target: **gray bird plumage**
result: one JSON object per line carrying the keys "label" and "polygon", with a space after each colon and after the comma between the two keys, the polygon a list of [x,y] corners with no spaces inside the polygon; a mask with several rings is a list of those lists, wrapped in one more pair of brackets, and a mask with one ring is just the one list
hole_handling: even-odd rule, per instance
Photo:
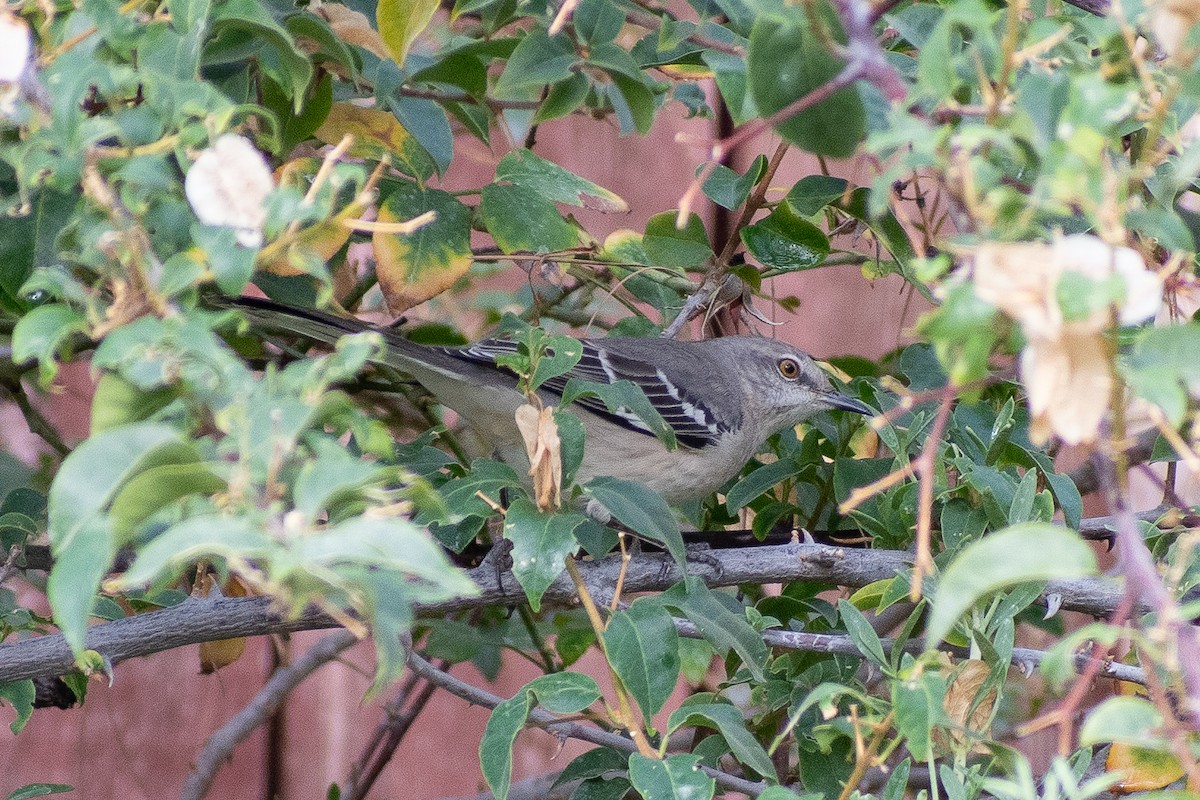
{"label": "gray bird plumage", "polygon": [[[576,478],[582,483],[602,474],[643,482],[674,504],[708,495],[736,475],[771,435],[825,410],[840,409],[863,414],[873,413],[867,406],[838,392],[810,356],[782,342],[755,336],[732,336],[686,343],[665,338],[611,338],[583,340],[583,355],[573,371],[544,383],[541,392],[549,403],[557,402],[569,378],[576,377],[602,384],[626,379],[638,385],[674,432],[680,446],[673,450],[664,446],[643,421],[629,410],[610,412],[602,402],[590,397],[575,402],[586,433],[585,454]],[[489,339],[462,348],[423,346],[409,341],[394,330],[375,328],[360,321],[243,297],[231,304],[257,325],[294,333],[320,342],[333,343],[343,335],[371,330],[383,335],[387,346],[382,362],[411,375],[447,407],[454,410],[514,468],[528,470],[528,458],[514,419],[515,410],[526,400],[515,388],[515,375],[494,363],[497,356],[516,351],[515,343]]]}

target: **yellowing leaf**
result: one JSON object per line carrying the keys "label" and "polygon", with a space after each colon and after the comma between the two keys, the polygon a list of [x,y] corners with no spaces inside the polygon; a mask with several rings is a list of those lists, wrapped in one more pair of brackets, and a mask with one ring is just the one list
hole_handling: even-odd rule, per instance
{"label": "yellowing leaf", "polygon": [[409,234],[375,233],[372,240],[376,261],[377,278],[390,311],[398,315],[446,290],[468,270],[472,262],[470,247],[470,211],[445,191],[422,188],[410,183],[403,183],[380,204],[378,222],[403,222],[431,211],[436,215],[434,221]]}
{"label": "yellowing leaf", "polygon": [[337,37],[347,44],[361,47],[382,59],[390,58],[386,43],[364,14],[337,3],[325,3],[314,11],[326,20]]}
{"label": "yellowing leaf", "polygon": [[[203,642],[199,645],[200,674],[210,674],[233,663],[243,655],[246,642],[245,636],[228,639]],[[249,594],[247,587],[235,576],[231,576],[222,589],[222,595],[233,597],[243,597]],[[203,597],[209,596],[215,586],[216,577],[209,573],[205,573],[198,582],[192,594]]]}
{"label": "yellowing leaf", "polygon": [[313,135],[325,144],[336,145],[348,134],[355,138],[347,153],[352,157],[378,160],[385,155],[390,155],[394,164],[403,171],[422,180],[433,174],[434,162],[417,141],[392,113],[356,106],[349,103],[335,103],[321,126]]}
{"label": "yellowing leaf", "polygon": [[412,43],[428,25],[439,4],[439,0],[381,0],[377,8],[377,25],[380,34],[392,57],[398,65],[403,65],[408,51]]}
{"label": "yellowing leaf", "polygon": [[[346,223],[361,217],[366,210],[365,198],[359,197],[329,218],[316,223],[300,232],[281,249],[270,247],[261,251],[255,268],[283,277],[289,277],[313,274],[314,266],[323,268],[345,244],[352,231]],[[306,157],[298,158],[281,165],[275,172],[275,179],[278,185],[294,188],[304,194],[308,191],[313,177],[317,174],[322,164],[320,159]]]}
{"label": "yellowing leaf", "polygon": [[1154,749],[1137,747],[1127,744],[1118,742],[1111,745],[1105,766],[1109,772],[1120,774],[1122,778],[1114,785],[1113,790],[1123,793],[1141,792],[1164,788],[1183,776],[1184,771],[1176,758],[1169,753]]}
{"label": "yellowing leaf", "polygon": [[674,78],[686,80],[700,80],[709,79],[714,77],[714,72],[705,66],[690,64],[665,64],[658,67],[658,69]]}

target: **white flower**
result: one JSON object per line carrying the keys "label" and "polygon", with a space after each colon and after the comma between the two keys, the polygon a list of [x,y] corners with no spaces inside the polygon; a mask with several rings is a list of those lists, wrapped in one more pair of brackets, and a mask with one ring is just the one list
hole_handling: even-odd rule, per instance
{"label": "white flower", "polygon": [[264,200],[275,187],[272,175],[262,154],[245,137],[225,133],[196,159],[185,179],[185,194],[196,216],[207,225],[237,228],[237,241],[244,246],[257,247],[263,244],[263,227],[266,215]]}
{"label": "white flower", "polygon": [[31,30],[24,20],[8,11],[0,11],[0,83],[19,83],[32,58],[33,52],[33,42]]}
{"label": "white flower", "polygon": [[1149,270],[1140,254],[1128,247],[1115,247],[1090,234],[1078,234],[1062,238],[1054,243],[1055,259],[1061,262],[1063,270],[1080,273],[1096,281],[1103,281],[1115,275],[1120,277],[1124,285],[1124,300],[1117,309],[1121,325],[1134,325],[1153,317],[1161,307],[1163,295],[1162,279],[1155,273]]}
{"label": "white flower", "polygon": [[1109,403],[1113,384],[1111,357],[1104,333],[1111,320],[1108,307],[1096,309],[1082,319],[1065,320],[1059,302],[1059,283],[1066,273],[1076,273],[1099,283],[1119,277],[1123,290],[1116,310],[1120,324],[1137,324],[1155,315],[1162,304],[1163,283],[1132,248],[1111,246],[1093,235],[1082,234],[1059,238],[1052,243],[985,244],[977,251],[974,264],[975,294],[1000,309],[1019,324],[1028,342],[1020,361],[1021,378],[1028,392],[1031,415],[1031,440],[1041,444],[1053,434],[1071,445],[1094,440]]}

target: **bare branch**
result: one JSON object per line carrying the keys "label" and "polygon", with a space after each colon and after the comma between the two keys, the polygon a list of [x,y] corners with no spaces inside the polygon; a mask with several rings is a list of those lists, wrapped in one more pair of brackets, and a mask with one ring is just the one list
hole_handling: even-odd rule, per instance
{"label": "bare branch", "polygon": [[284,698],[305,678],[359,640],[347,630],[340,630],[326,637],[308,649],[295,661],[277,670],[251,701],[228,722],[211,735],[196,761],[196,766],[186,781],[181,796],[182,800],[199,800],[206,795],[217,772],[233,751],[254,729],[268,720],[279,708]]}
{"label": "bare branch", "polygon": [[[862,657],[862,653],[848,635],[814,633],[779,630],[767,630],[762,632],[763,641],[770,647],[786,650],[855,656]],[[1079,654],[1074,659],[1077,669],[1092,665],[1098,668],[1098,675],[1114,679],[1145,685],[1147,680],[1144,670],[1138,667],[1117,663],[1111,663]],[[1045,651],[1027,648],[1013,648],[1011,662],[1023,668],[1040,664],[1049,656]],[[687,620],[674,618],[675,628],[680,635],[690,638],[700,639],[704,636],[696,625]],[[939,649],[960,657],[966,657],[970,654],[968,648],[955,647],[943,644]],[[921,642],[909,641],[903,649],[916,655],[924,651]],[[895,648],[895,640],[890,638],[880,638],[884,652],[890,654]]]}
{"label": "bare branch", "polygon": [[[281,616],[267,597],[202,599],[191,598],[176,606],[89,627],[86,646],[101,653],[111,663],[205,641],[282,632],[339,627],[335,620],[311,607],[292,619]],[[753,583],[784,583],[799,580],[812,581],[857,588],[904,573],[911,567],[911,555],[905,552],[858,550],[820,545],[791,544],[710,551],[688,564],[688,572],[714,587]],[[0,682],[66,674],[76,666],[71,652],[61,635],[50,635],[0,645]],[[509,572],[500,573],[487,564],[468,573],[481,590],[478,596],[419,606],[416,611],[423,616],[438,616],[474,607],[524,603],[524,593]],[[1061,600],[1061,608],[1103,617],[1116,608],[1122,595],[1120,584],[1107,578],[1049,582],[1046,593]],[[683,579],[683,574],[668,555],[644,553],[629,564],[624,589],[626,593],[662,591]],[[599,603],[608,603],[622,563],[619,555],[579,564],[587,589]],[[576,593],[567,575],[561,575],[545,593],[543,604],[568,607],[576,602]]]}

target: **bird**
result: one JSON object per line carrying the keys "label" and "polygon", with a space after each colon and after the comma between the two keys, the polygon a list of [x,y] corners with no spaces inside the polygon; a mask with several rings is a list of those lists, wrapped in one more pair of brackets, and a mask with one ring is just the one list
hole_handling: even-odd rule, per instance
{"label": "bird", "polygon": [[[734,335],[694,341],[661,338],[616,337],[581,339],[581,358],[569,372],[544,382],[538,391],[546,406],[558,402],[571,377],[608,385],[624,379],[638,386],[674,433],[677,447],[667,447],[643,419],[624,406],[612,411],[596,397],[582,397],[572,404],[586,431],[584,453],[575,478],[581,485],[596,477],[611,476],[643,483],[674,506],[709,496],[735,477],[771,436],[826,410],[839,410],[872,416],[872,408],[838,391],[811,356],[784,342],[756,335]],[[528,400],[517,387],[517,374],[498,364],[496,358],[517,352],[518,344],[491,338],[460,347],[422,345],[409,341],[397,329],[376,327],[360,320],[248,296],[215,304],[236,309],[253,324],[332,345],[343,336],[372,330],[384,338],[384,350],[378,361],[412,376],[444,406],[456,412],[507,465],[528,471],[530,461],[514,414]]]}

